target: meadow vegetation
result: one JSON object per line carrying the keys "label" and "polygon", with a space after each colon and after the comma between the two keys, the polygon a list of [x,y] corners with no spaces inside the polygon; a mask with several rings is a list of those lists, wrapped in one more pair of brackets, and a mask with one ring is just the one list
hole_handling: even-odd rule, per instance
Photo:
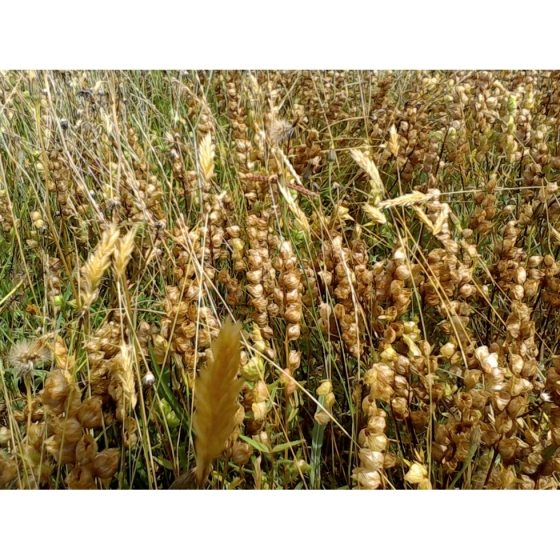
{"label": "meadow vegetation", "polygon": [[0,71],[0,488],[78,488],[401,489],[557,489],[560,470],[560,320],[560,208],[557,182],[560,172],[560,72],[522,71],[269,71],[110,71]]}

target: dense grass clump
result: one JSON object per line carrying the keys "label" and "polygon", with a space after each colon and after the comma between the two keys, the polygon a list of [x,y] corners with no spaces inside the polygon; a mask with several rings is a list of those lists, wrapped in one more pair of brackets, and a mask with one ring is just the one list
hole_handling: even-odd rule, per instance
{"label": "dense grass clump", "polygon": [[558,488],[560,467],[560,320],[560,206],[557,195],[560,170],[560,72],[360,72],[13,72],[0,73],[0,420],[0,488],[368,488]]}

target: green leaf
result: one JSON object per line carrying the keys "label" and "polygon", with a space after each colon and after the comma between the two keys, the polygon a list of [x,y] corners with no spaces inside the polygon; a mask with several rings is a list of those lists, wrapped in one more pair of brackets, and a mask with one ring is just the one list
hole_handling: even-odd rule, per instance
{"label": "green leaf", "polygon": [[164,458],[161,458],[154,456],[154,460],[159,464],[165,468],[169,470],[175,470],[173,464],[168,460]]}
{"label": "green leaf", "polygon": [[293,442],[289,442],[282,444],[277,445],[272,449],[272,453],[275,453],[283,451],[299,444],[305,441],[303,438],[299,440]]}
{"label": "green leaf", "polygon": [[241,439],[252,446],[254,448],[262,453],[270,453],[270,449],[264,444],[256,441],[251,438],[248,437],[240,434],[240,439]]}

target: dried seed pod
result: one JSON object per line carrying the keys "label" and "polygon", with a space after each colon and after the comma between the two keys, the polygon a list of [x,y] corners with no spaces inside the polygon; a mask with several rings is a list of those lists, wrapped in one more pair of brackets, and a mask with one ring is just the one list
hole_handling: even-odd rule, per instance
{"label": "dried seed pod", "polygon": [[98,396],[94,396],[83,401],[77,413],[77,419],[85,429],[91,429],[100,428],[103,422],[102,403],[102,399]]}
{"label": "dried seed pod", "polygon": [[511,396],[507,390],[502,390],[492,395],[492,402],[493,406],[497,411],[502,412],[508,405],[511,399]]}
{"label": "dried seed pod", "polygon": [[459,392],[455,397],[455,402],[457,407],[463,412],[470,409],[473,403],[472,395],[467,392]]}
{"label": "dried seed pod", "polygon": [[97,444],[94,438],[89,434],[85,434],[82,438],[76,445],[76,459],[79,464],[84,465],[91,463],[94,459],[97,453]]}
{"label": "dried seed pod", "polygon": [[93,463],[93,470],[96,476],[102,479],[109,479],[115,474],[118,469],[120,460],[120,451],[116,448],[110,448],[96,454]]}
{"label": "dried seed pod", "polygon": [[8,487],[11,482],[16,478],[18,470],[15,461],[4,459],[0,454],[0,489],[4,489]]}
{"label": "dried seed pod", "polygon": [[301,356],[301,352],[299,351],[294,350],[290,350],[288,360],[288,366],[291,371],[295,371],[299,368],[300,364]]}
{"label": "dried seed pod", "polygon": [[11,431],[7,428],[3,426],[1,427],[0,428],[0,446],[4,446],[8,444],[12,439],[12,435]]}
{"label": "dried seed pod", "polygon": [[62,464],[76,464],[76,443],[66,443],[65,445],[61,446],[60,442],[53,436],[45,440],[45,448],[48,453],[51,454],[57,463]]}
{"label": "dried seed pod", "polygon": [[388,440],[387,436],[383,433],[376,434],[371,434],[367,435],[367,446],[370,450],[374,451],[383,452],[386,450],[388,444]]}
{"label": "dried seed pod", "polygon": [[528,409],[528,402],[525,396],[521,396],[514,397],[510,402],[507,407],[507,413],[513,418],[517,418],[524,415]]}
{"label": "dried seed pod", "polygon": [[416,462],[414,462],[405,476],[405,480],[411,484],[418,484],[427,478],[428,472],[426,468],[422,465]]}
{"label": "dried seed pod", "polygon": [[384,454],[380,452],[363,448],[359,452],[360,461],[364,468],[373,473],[383,468],[384,460]]}
{"label": "dried seed pod", "polygon": [[441,444],[437,442],[432,442],[431,453],[432,451],[432,458],[437,462],[441,463],[446,456],[448,452],[449,446]]}
{"label": "dried seed pod", "polygon": [[253,453],[253,448],[249,444],[242,442],[237,441],[233,444],[232,451],[232,459],[234,463],[240,466],[243,466],[249,462],[251,457]]}
{"label": "dried seed pod", "polygon": [[496,418],[495,424],[496,430],[498,434],[505,435],[510,433],[513,427],[513,422],[511,418],[505,413],[500,413]]}
{"label": "dried seed pod", "polygon": [[292,375],[292,373],[289,368],[285,368],[280,376],[280,381],[284,386],[285,391],[288,396],[294,393],[297,389],[297,384],[295,380]]}
{"label": "dried seed pod", "polygon": [[70,391],[70,387],[62,371],[56,370],[46,380],[44,388],[40,394],[41,401],[49,413],[56,416],[64,412],[66,399]]}
{"label": "dried seed pod", "polygon": [[289,274],[282,275],[279,280],[279,284],[284,287],[288,291],[296,289],[300,283],[300,279],[298,274],[294,273],[287,273]]}
{"label": "dried seed pod", "polygon": [[300,322],[302,317],[302,311],[301,304],[291,304],[286,307],[284,314],[284,318],[287,323],[295,324]]}
{"label": "dried seed pod", "polygon": [[365,489],[372,490],[376,489],[380,487],[382,482],[380,473],[377,471],[373,472],[369,470],[363,469],[355,469],[352,476],[357,482],[359,487]]}
{"label": "dried seed pod", "polygon": [[395,415],[398,420],[403,420],[409,416],[408,402],[405,398],[401,397],[397,397],[391,400],[391,406]]}
{"label": "dried seed pod", "polygon": [[424,430],[427,424],[429,416],[427,412],[421,410],[419,411],[410,411],[410,418],[413,426],[416,431],[420,432]]}
{"label": "dried seed pod", "polygon": [[505,465],[510,465],[514,463],[515,459],[515,454],[517,450],[518,446],[518,441],[514,438],[505,438],[499,441],[498,447],[498,451],[503,459]]}
{"label": "dried seed pod", "polygon": [[369,431],[375,434],[384,434],[386,427],[386,421],[385,417],[381,416],[369,416],[367,427]]}
{"label": "dried seed pod", "polygon": [[96,488],[93,474],[89,466],[77,466],[71,471],[66,480],[67,485],[70,489],[81,490],[94,489]]}
{"label": "dried seed pod", "polygon": [[75,418],[82,404],[81,393],[76,385],[71,385],[69,394],[66,401],[65,408],[65,413],[68,418]]}
{"label": "dried seed pod", "polygon": [[78,442],[82,436],[83,432],[81,424],[75,418],[65,418],[60,420],[56,423],[55,430],[56,437],[59,442],[64,442],[64,445]]}
{"label": "dried seed pod", "polygon": [[296,324],[289,324],[287,327],[287,339],[291,341],[292,340],[296,340],[300,337],[301,331],[301,329],[299,323],[294,323]]}
{"label": "dried seed pod", "polygon": [[384,462],[383,467],[385,470],[390,469],[395,467],[397,462],[397,457],[395,454],[391,453],[385,453],[384,456]]}

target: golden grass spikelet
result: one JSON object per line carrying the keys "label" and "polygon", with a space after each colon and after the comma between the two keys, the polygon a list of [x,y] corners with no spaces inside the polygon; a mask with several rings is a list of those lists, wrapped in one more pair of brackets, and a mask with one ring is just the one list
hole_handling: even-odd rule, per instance
{"label": "golden grass spikelet", "polygon": [[208,133],[201,142],[199,148],[199,162],[200,170],[203,178],[207,183],[211,180],[214,174],[214,165],[215,147],[212,142],[212,138],[210,133]]}
{"label": "golden grass spikelet", "polygon": [[397,157],[399,152],[399,140],[395,125],[392,125],[390,129],[390,136],[388,145],[391,153],[394,157]]}
{"label": "golden grass spikelet", "polygon": [[383,194],[384,191],[384,187],[380,176],[377,167],[373,161],[369,158],[361,151],[357,149],[351,149],[350,152],[353,158],[360,167],[367,173],[371,180],[373,189],[373,190]]}
{"label": "golden grass spikelet", "polygon": [[13,345],[8,354],[8,362],[17,376],[21,376],[32,371],[37,367],[45,364],[51,361],[52,355],[46,343],[45,339],[42,338],[31,341],[21,341]]}
{"label": "golden grass spikelet", "polygon": [[364,203],[362,207],[364,211],[368,216],[370,218],[376,223],[382,224],[386,224],[387,220],[385,216],[382,211],[368,203]]}
{"label": "golden grass spikelet", "polygon": [[122,344],[120,348],[121,351],[120,356],[121,367],[118,374],[118,377],[123,389],[123,395],[127,402],[130,403],[132,409],[134,409],[137,403],[137,397],[134,378],[133,368],[133,364],[130,345]]}
{"label": "golden grass spikelet", "polygon": [[306,216],[300,208],[296,201],[287,187],[286,187],[279,182],[278,185],[278,190],[280,191],[293,214],[298,225],[301,229],[309,234],[310,228],[309,222]]}
{"label": "golden grass spikelet", "polygon": [[411,193],[394,198],[382,201],[377,204],[378,208],[388,208],[398,206],[407,206],[415,203],[426,202],[432,198],[431,194],[427,195],[417,191]]}
{"label": "golden grass spikelet", "polygon": [[434,235],[438,235],[442,230],[445,223],[448,217],[449,212],[449,208],[447,205],[443,205],[441,211],[436,220],[434,224],[434,229],[433,231]]}
{"label": "golden grass spikelet", "polygon": [[203,486],[205,480],[212,461],[220,455],[224,449],[227,440],[237,426],[239,405],[238,396],[244,382],[243,378],[238,378],[240,358],[241,323],[233,323],[228,317],[217,338],[212,344],[212,350],[213,358],[212,362],[202,369],[195,383],[195,411],[193,417],[193,427],[196,435],[195,446],[197,470],[196,474],[199,488]]}
{"label": "golden grass spikelet", "polygon": [[425,213],[422,209],[415,206],[412,207],[422,222],[429,228],[431,232],[434,232],[434,225],[430,219]]}
{"label": "golden grass spikelet", "polygon": [[97,297],[96,292],[103,275],[110,264],[110,259],[113,252],[119,236],[117,225],[113,222],[110,227],[102,233],[102,237],[94,252],[89,258],[82,270],[84,280],[82,298],[82,307],[90,307]]}
{"label": "golden grass spikelet", "polygon": [[137,228],[133,228],[123,237],[119,238],[116,244],[113,257],[114,261],[114,267],[117,278],[122,277],[126,271],[126,267],[130,259],[134,246],[134,238],[136,234]]}

